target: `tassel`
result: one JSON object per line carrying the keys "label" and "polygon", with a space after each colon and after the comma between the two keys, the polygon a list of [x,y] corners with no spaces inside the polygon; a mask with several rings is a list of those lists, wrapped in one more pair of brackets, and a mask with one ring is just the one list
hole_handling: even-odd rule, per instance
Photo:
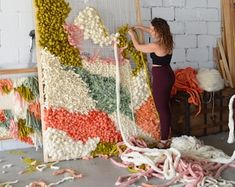
{"label": "tassel", "polygon": [[24,98],[25,101],[29,102],[33,100],[35,99],[33,98],[35,98],[33,94],[29,88],[22,85],[22,86],[15,88],[15,91],[19,93],[22,98]]}
{"label": "tassel", "polygon": [[32,129],[34,129],[34,131],[41,132],[41,120],[36,119],[34,115],[32,113],[31,114],[29,110],[27,110],[26,122],[26,126]]}
{"label": "tassel", "polygon": [[35,98],[39,97],[39,87],[38,80],[37,76],[31,76],[33,77],[29,77],[23,82],[23,86],[24,86],[30,90],[34,97],[37,97]]}
{"label": "tassel", "polygon": [[20,119],[19,118],[18,125],[19,138],[23,138],[27,137],[31,134],[33,133],[33,129],[26,126],[26,120]]}
{"label": "tassel", "polygon": [[1,112],[0,116],[1,120],[0,118],[0,123],[1,127],[6,128],[8,130],[10,127],[10,120],[13,119],[13,115],[11,111],[12,110],[1,110],[0,114]]}

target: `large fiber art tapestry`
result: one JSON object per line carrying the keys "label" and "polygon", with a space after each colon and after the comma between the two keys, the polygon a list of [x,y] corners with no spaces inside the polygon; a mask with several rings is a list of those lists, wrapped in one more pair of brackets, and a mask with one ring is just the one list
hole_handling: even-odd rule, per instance
{"label": "large fiber art tapestry", "polygon": [[[127,34],[130,25],[134,25],[139,15],[140,10],[135,8],[137,0],[35,0],[36,16],[37,61],[39,66],[39,79],[44,158],[45,162],[94,157],[102,155],[117,156],[121,159],[122,163],[112,159],[113,163],[124,168],[130,169],[133,173],[127,176],[119,177],[115,185],[120,186],[130,186],[142,177],[148,179],[153,177],[170,180],[162,186],[170,186],[174,183],[181,182],[188,186],[211,186],[211,182],[219,187],[227,184],[231,186],[235,183],[222,178],[221,173],[226,167],[234,167],[235,151],[231,157],[220,150],[210,146],[205,145],[194,137],[185,136],[173,138],[169,149],[158,149],[155,144],[160,138],[159,117],[151,94],[146,66],[146,56],[135,50]],[[142,184],[142,186],[153,187],[158,185]]]}
{"label": "large fiber art tapestry", "polygon": [[37,35],[37,54],[39,66],[39,75],[41,98],[44,154],[44,161],[66,160],[70,159],[92,157],[102,155],[118,155],[117,144],[125,139],[127,142],[132,137],[138,137],[144,139],[150,144],[160,139],[159,119],[150,90],[148,73],[146,67],[146,57],[141,53],[135,50],[131,41],[128,39],[127,34],[129,28],[127,24],[136,24],[136,10],[135,1],[131,0],[105,0],[99,1],[91,0],[87,1],[79,0],[35,0],[36,11]]}
{"label": "large fiber art tapestry", "polygon": [[24,76],[23,77],[2,79],[0,81],[0,139],[15,139],[26,143],[35,145],[37,147],[41,146],[41,120],[39,99],[38,80],[37,76]]}

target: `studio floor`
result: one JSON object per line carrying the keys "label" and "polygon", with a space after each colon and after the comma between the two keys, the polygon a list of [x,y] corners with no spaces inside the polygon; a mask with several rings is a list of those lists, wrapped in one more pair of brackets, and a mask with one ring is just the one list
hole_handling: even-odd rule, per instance
{"label": "studio floor", "polygon": [[[118,176],[126,176],[129,172],[125,169],[120,168],[116,166],[107,159],[97,158],[90,160],[74,160],[61,162],[57,165],[63,168],[71,168],[83,174],[83,178],[72,181],[68,181],[58,186],[69,187],[114,187]],[[28,148],[15,151],[16,152],[8,151],[0,152],[0,183],[8,181],[20,180],[17,184],[13,185],[13,187],[23,187],[29,184],[33,181],[37,181],[41,179],[49,184],[50,183],[58,181],[65,176],[53,176],[52,174],[55,170],[47,169],[42,172],[36,172],[28,174],[23,174],[19,175],[18,173],[24,169],[26,165],[22,162],[21,158],[22,156],[31,158],[42,161],[43,157],[42,154],[42,150],[36,151],[32,148]],[[221,149],[230,156],[235,149],[235,144],[226,144],[227,137],[227,133],[222,133],[220,134],[207,136],[205,137],[201,137],[205,144],[212,145],[217,148]],[[230,180],[235,180],[235,169],[227,169],[223,174],[223,178]],[[159,184],[164,181],[151,180],[150,183],[155,184]],[[12,167],[5,169],[1,167],[8,164],[12,164]],[[144,179],[137,184],[130,186],[135,187],[140,186],[142,182],[145,182]],[[174,186],[183,186],[181,183]],[[2,173],[3,170],[7,173]]]}

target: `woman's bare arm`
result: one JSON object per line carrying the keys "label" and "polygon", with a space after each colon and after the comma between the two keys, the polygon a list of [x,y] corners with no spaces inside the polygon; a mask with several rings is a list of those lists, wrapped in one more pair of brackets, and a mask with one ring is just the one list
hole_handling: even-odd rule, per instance
{"label": "woman's bare arm", "polygon": [[133,44],[136,49],[136,50],[140,51],[144,53],[150,53],[154,52],[158,50],[158,45],[153,43],[147,44],[140,44],[138,40],[137,41],[137,37],[133,30],[132,29],[128,31],[128,33],[130,36],[132,40]]}
{"label": "woman's bare arm", "polygon": [[140,29],[140,30],[145,32],[150,33],[150,28],[145,26],[139,25],[135,25],[134,28],[136,29]]}

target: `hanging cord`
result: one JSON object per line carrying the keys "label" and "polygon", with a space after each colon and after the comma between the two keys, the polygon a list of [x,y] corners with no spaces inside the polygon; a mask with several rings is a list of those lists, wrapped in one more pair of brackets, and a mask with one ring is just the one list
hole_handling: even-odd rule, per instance
{"label": "hanging cord", "polygon": [[206,100],[203,100],[203,103],[208,104],[211,102],[212,98],[212,94],[213,93],[209,92],[210,96],[208,100],[204,101]]}
{"label": "hanging cord", "polygon": [[28,63],[32,63],[33,61],[33,51],[35,47],[35,30],[31,30],[29,34],[30,38],[31,36],[30,43],[30,51]]}
{"label": "hanging cord", "polygon": [[208,104],[212,102],[211,116],[211,120],[215,120],[215,92],[213,91],[211,92],[209,92],[209,99],[208,100],[204,100],[203,98],[203,103],[206,104]]}
{"label": "hanging cord", "polygon": [[215,120],[215,93],[213,90],[212,95],[212,109],[211,116],[211,120]]}
{"label": "hanging cord", "polygon": [[234,95],[230,98],[229,105],[229,121],[228,125],[229,129],[229,136],[227,141],[229,144],[234,143],[235,139],[234,134],[234,126],[233,111],[233,104],[235,97],[235,95]]}

